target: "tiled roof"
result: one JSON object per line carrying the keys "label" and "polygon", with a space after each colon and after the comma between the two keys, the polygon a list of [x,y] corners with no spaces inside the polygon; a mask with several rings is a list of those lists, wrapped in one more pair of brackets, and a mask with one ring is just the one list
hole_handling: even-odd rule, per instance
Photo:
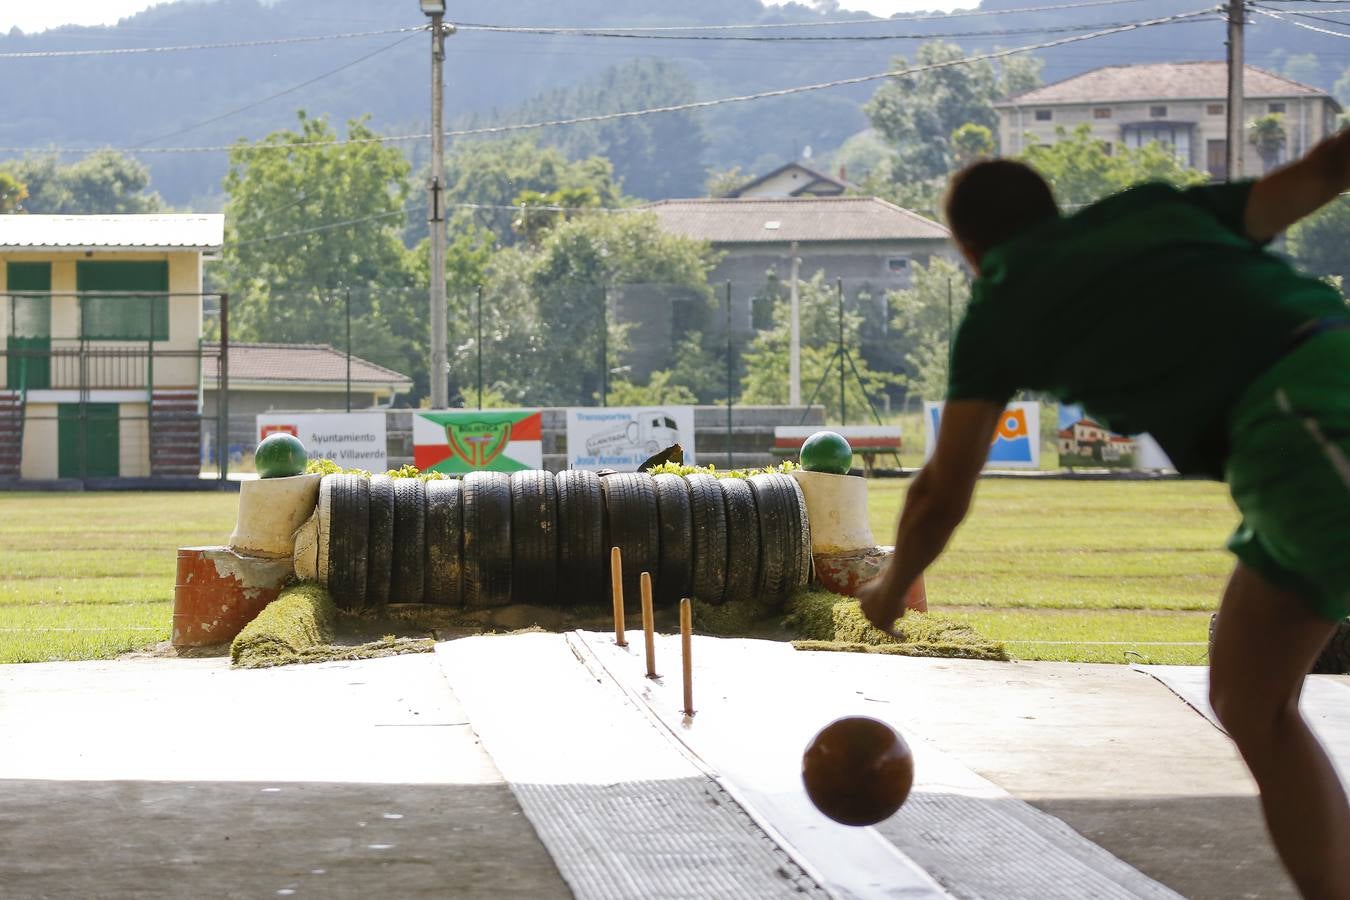
{"label": "tiled roof", "polygon": [[695,199],[664,200],[644,207],[656,214],[663,229],[672,233],[717,244],[909,240],[918,239],[945,240],[950,236],[945,226],[875,197],[802,197],[797,198]]}
{"label": "tiled roof", "polygon": [[194,250],[216,252],[222,248],[224,233],[224,215],[217,214],[68,215],[70,216],[12,214],[0,216],[0,249],[51,250],[125,249],[130,250]]}
{"label": "tiled roof", "polygon": [[843,180],[811,168],[799,162],[790,162],[741,185],[724,195],[728,198],[735,198],[788,171],[795,169],[808,176],[807,180],[791,194],[798,197],[808,188],[822,182],[838,189],[841,193],[853,186]]}
{"label": "tiled roof", "polygon": [[[1012,106],[1164,100],[1223,100],[1227,93],[1227,65],[1221,61],[1199,61],[1112,66],[1103,67],[1008,98],[996,106]],[[1244,69],[1244,93],[1246,98],[1285,98],[1327,96],[1324,91],[1252,66]]]}
{"label": "tiled roof", "polygon": [[[292,384],[310,385],[321,384],[346,385],[347,359],[345,353],[329,345],[231,342],[229,352],[229,371],[231,382],[273,383],[280,387]],[[351,366],[353,384],[384,387],[399,392],[410,390],[413,383],[408,376],[353,356]],[[207,343],[202,363],[203,380],[210,386],[215,386],[218,378],[217,356],[219,343]]]}

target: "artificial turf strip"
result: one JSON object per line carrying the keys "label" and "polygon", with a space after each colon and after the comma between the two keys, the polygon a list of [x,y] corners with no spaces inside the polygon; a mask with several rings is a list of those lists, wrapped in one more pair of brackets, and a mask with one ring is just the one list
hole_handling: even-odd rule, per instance
{"label": "artificial turf strip", "polygon": [[870,625],[862,614],[857,600],[822,591],[807,591],[789,601],[789,614],[784,624],[800,638],[792,643],[798,649],[874,652],[926,657],[963,658],[1005,661],[1009,659],[1004,644],[986,638],[968,624],[942,614],[910,612],[897,623],[900,641]]}
{"label": "artificial turf strip", "polygon": [[286,589],[237,635],[230,648],[233,666],[241,668],[258,668],[299,662],[304,652],[331,643],[335,631],[336,608],[327,590],[317,583],[307,582]]}

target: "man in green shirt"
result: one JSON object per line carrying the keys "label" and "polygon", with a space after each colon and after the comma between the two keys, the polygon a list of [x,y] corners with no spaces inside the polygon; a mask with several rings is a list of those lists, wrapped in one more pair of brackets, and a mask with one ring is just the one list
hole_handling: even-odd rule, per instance
{"label": "man in green shirt", "polygon": [[862,592],[863,611],[878,628],[893,629],[908,588],[938,556],[965,515],[1005,404],[1020,390],[1042,391],[1079,404],[1115,432],[1151,432],[1181,472],[1225,479],[1244,519],[1228,545],[1239,559],[1222,600],[1211,653],[1211,704],[1258,781],[1267,824],[1281,858],[1305,897],[1350,899],[1350,806],[1331,763],[1297,709],[1303,679],[1340,620],[1350,616],[1350,310],[1335,289],[1299,273],[1262,247],[1282,231],[1350,188],[1350,131],[1322,143],[1301,161],[1255,181],[1180,190],[1161,184],[1142,185],[1062,217],[1047,184],[1029,167],[1004,159],[975,164],[953,178],[946,210],[958,247],[978,276],[954,345],[948,394],[934,455],[909,488],[899,524],[894,562]]}

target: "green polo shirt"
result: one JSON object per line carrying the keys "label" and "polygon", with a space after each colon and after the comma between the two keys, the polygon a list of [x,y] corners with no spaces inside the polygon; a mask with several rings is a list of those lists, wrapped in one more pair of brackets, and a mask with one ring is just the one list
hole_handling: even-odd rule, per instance
{"label": "green polo shirt", "polygon": [[1251,182],[1180,189],[1159,182],[1140,185],[1044,225],[987,253],[953,346],[948,398],[1006,402],[1019,390],[1046,392],[1067,403],[1082,403],[1093,417],[1119,433],[1151,433],[1182,472],[1222,477],[1227,413],[1243,389],[1282,355],[1294,330],[1312,318],[1350,316],[1339,292],[1319,280],[1305,276],[1245,236],[1243,220]]}

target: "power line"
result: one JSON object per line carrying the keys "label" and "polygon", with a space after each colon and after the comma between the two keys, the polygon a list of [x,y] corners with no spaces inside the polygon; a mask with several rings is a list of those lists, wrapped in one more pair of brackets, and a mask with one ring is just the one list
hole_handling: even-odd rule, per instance
{"label": "power line", "polygon": [[1248,8],[1257,14],[1308,30],[1327,35],[1350,39],[1350,33],[1335,31],[1287,18],[1283,15],[1263,8],[1252,3]]}
{"label": "power line", "polygon": [[773,43],[794,42],[824,43],[829,42],[878,42],[902,40],[929,40],[939,38],[971,38],[1060,33],[1091,30],[1125,24],[1117,22],[967,31],[886,34],[880,35],[774,36],[752,35],[684,35],[637,33],[618,30],[588,30],[458,25],[459,30],[469,32],[496,33],[627,39],[636,40]]}
{"label": "power line", "polygon": [[321,232],[405,214],[414,210],[413,206],[406,206],[399,209],[376,214],[323,224],[304,229],[295,230],[242,241],[233,242],[232,246],[241,247]]}
{"label": "power line", "polygon": [[322,35],[219,43],[136,48],[112,48],[77,50],[29,51],[0,52],[0,59],[63,58],[167,53],[189,51],[273,46],[379,36],[427,30],[428,26],[420,25],[400,28],[361,32],[351,32]]}
{"label": "power line", "polygon": [[[556,33],[598,31],[634,33],[652,33],[682,31],[697,32],[764,29],[803,28],[889,24],[900,22],[939,20],[954,18],[979,17],[1095,7],[1138,2],[1143,0],[1077,0],[1077,2],[992,10],[974,10],[935,14],[899,15],[888,18],[863,18],[802,22],[667,26],[556,26],[549,29]],[[456,23],[457,27],[464,29],[477,28],[507,31],[514,30],[527,31],[535,27]]]}
{"label": "power line", "polygon": [[[1180,23],[1215,15],[1218,9],[1210,7],[1200,10],[1112,26],[1092,32],[930,64],[786,88],[670,105],[536,122],[453,130],[444,132],[446,137],[470,137],[633,118],[657,114],[709,108],[729,104],[786,96],[910,75],[1061,46],[1151,27]],[[126,148],[120,152],[168,154],[218,152],[259,152],[267,150],[290,150],[302,147],[394,143],[429,139],[430,133],[313,141],[298,141],[171,148]],[[63,154],[89,153],[108,148],[24,147],[0,147],[0,152],[12,153],[43,152]]]}
{"label": "power line", "polygon": [[338,67],[266,97],[205,120],[196,123],[166,134],[155,137],[136,145],[134,149],[142,149],[151,144],[156,144],[255,108],[328,78],[398,46],[417,36],[415,32],[404,36],[393,42],[350,61]]}

